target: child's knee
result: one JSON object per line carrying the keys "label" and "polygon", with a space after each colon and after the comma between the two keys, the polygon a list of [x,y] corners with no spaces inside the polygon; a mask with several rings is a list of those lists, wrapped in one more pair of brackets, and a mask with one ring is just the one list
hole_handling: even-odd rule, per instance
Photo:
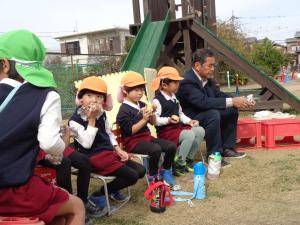
{"label": "child's knee", "polygon": [[167,152],[176,152],[177,148],[176,144],[174,142],[168,141],[168,143],[166,147],[167,149],[166,148]]}
{"label": "child's knee", "polygon": [[137,183],[138,179],[139,179],[139,175],[138,172],[135,171],[134,173],[131,173],[131,175],[127,177],[128,182],[129,180],[130,185],[135,185],[133,184]]}
{"label": "child's knee", "polygon": [[143,165],[139,165],[139,167],[135,170],[136,178],[136,183],[137,181],[137,180],[144,177],[146,173],[146,169]]}
{"label": "child's knee", "polygon": [[203,139],[205,135],[205,131],[203,127],[199,126],[197,127],[193,127],[193,129],[192,129],[196,137],[196,138],[200,138],[201,139],[202,138]]}
{"label": "child's knee", "polygon": [[196,136],[194,132],[191,130],[190,130],[185,134],[184,139],[186,141],[194,142],[192,141],[194,141]]}
{"label": "child's knee", "polygon": [[83,157],[81,160],[80,166],[78,167],[81,167],[77,169],[83,169],[90,172],[92,171],[92,166],[89,158],[87,157]]}
{"label": "child's knee", "polygon": [[84,218],[85,216],[85,208],[83,203],[81,199],[73,195],[69,194],[69,198],[67,202],[65,202],[64,206],[63,204],[57,213],[56,216],[64,216],[71,215],[76,216],[79,218]]}
{"label": "child's knee", "polygon": [[151,151],[149,151],[149,156],[153,156],[160,157],[160,156],[162,152],[162,151],[161,147],[158,145],[154,145],[151,147]]}
{"label": "child's knee", "polygon": [[74,207],[74,212],[77,213],[85,214],[85,208],[83,203],[81,199],[78,197],[70,194],[69,197],[69,199]]}
{"label": "child's knee", "polygon": [[146,168],[145,167],[141,165],[139,170],[138,171],[138,177],[139,179],[144,177],[146,173]]}

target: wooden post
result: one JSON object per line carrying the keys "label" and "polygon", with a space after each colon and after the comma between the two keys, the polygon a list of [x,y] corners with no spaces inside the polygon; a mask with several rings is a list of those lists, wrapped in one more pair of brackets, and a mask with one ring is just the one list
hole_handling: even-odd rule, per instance
{"label": "wooden post", "polygon": [[182,12],[182,17],[186,17],[188,14],[188,4],[187,0],[181,0]]}
{"label": "wooden post", "polygon": [[137,24],[141,23],[140,7],[139,0],[132,0],[133,7],[134,23]]}
{"label": "wooden post", "polygon": [[70,58],[71,56],[71,60],[72,74],[72,79],[75,80],[75,69],[73,60],[73,56],[71,53]]}
{"label": "wooden post", "polygon": [[149,5],[149,0],[143,0],[144,15],[144,19],[149,12],[149,7],[148,3]]}
{"label": "wooden post", "polygon": [[176,13],[175,4],[175,0],[169,0],[169,4],[170,14],[171,19],[176,19]]}
{"label": "wooden post", "polygon": [[172,39],[164,49],[161,53],[159,58],[157,62],[157,65],[161,65],[163,63],[164,57],[167,57],[172,58],[172,57],[171,53],[170,53],[172,49],[176,44],[181,37],[182,35],[181,29],[180,31],[179,29]]}
{"label": "wooden post", "polygon": [[192,64],[192,52],[191,48],[190,39],[189,29],[184,29],[183,32],[184,46],[185,62],[185,67],[186,69],[191,68]]}
{"label": "wooden post", "polygon": [[207,27],[212,31],[216,33],[217,29],[216,20],[216,15],[215,4],[215,0],[211,0],[207,1],[207,12],[208,16]]}
{"label": "wooden post", "polygon": [[144,15],[150,14],[151,21],[159,21],[164,20],[166,15],[169,8],[169,0],[144,0]]}

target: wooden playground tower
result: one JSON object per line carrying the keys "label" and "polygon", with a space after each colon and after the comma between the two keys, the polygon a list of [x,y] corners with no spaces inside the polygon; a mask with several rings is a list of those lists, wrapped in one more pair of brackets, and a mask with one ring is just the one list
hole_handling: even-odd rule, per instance
{"label": "wooden playground tower", "polygon": [[[156,68],[166,64],[178,68],[184,66],[185,70],[191,68],[192,62],[192,52],[199,48],[210,47],[215,53],[217,60],[221,60],[230,66],[246,74],[263,87],[260,93],[260,100],[255,109],[273,109],[277,110],[283,107],[283,102],[287,103],[292,107],[300,112],[300,100],[263,72],[237,52],[230,47],[216,36],[216,19],[215,0],[181,0],[181,4],[175,4],[175,0],[143,0],[143,9],[144,15],[148,15],[152,22],[165,20],[169,16],[168,27],[158,59],[156,61]],[[134,24],[130,25],[130,34],[137,35],[142,25],[141,16],[141,9],[140,0],[132,0],[133,6]],[[176,19],[176,10],[179,10],[181,7],[182,18]]]}
{"label": "wooden playground tower", "polygon": [[[170,22],[168,32],[164,42],[165,46],[158,61],[158,65],[166,64],[175,66],[179,63],[183,63],[187,69],[192,65],[192,52],[199,48],[207,47],[207,42],[196,33],[191,31],[191,27],[193,23],[193,19],[196,18],[200,19],[202,24],[206,26],[212,31],[216,32],[215,0],[181,0],[181,4],[175,4],[175,0],[143,0],[144,11],[144,15],[149,14],[152,21],[159,21],[164,20],[167,14],[168,10],[170,10]],[[139,0],[133,0],[134,25],[129,26],[131,34],[136,35],[140,27],[141,23],[140,7]],[[182,10],[182,18],[176,20],[176,8],[178,11],[180,7]]]}

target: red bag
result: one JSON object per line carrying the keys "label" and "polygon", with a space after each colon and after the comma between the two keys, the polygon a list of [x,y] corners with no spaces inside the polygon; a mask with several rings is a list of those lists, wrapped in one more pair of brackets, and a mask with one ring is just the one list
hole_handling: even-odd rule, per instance
{"label": "red bag", "polygon": [[150,207],[151,212],[161,213],[165,211],[167,206],[171,205],[173,202],[173,198],[170,192],[170,186],[165,183],[163,179],[163,178],[158,177],[153,180],[149,185],[148,189],[145,191],[144,195],[147,200],[151,200]]}

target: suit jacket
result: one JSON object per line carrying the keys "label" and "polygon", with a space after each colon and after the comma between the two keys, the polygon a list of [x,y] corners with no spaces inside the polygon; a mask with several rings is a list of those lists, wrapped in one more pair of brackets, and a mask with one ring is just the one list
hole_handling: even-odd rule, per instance
{"label": "suit jacket", "polygon": [[212,109],[226,109],[226,100],[229,96],[223,92],[219,91],[215,84],[213,80],[209,79],[204,88],[201,82],[199,79],[197,73],[196,75],[192,69],[183,74],[184,79],[180,81],[179,89],[177,93],[177,96],[179,100],[183,110],[186,115],[192,118],[198,114],[198,113],[206,111]]}

